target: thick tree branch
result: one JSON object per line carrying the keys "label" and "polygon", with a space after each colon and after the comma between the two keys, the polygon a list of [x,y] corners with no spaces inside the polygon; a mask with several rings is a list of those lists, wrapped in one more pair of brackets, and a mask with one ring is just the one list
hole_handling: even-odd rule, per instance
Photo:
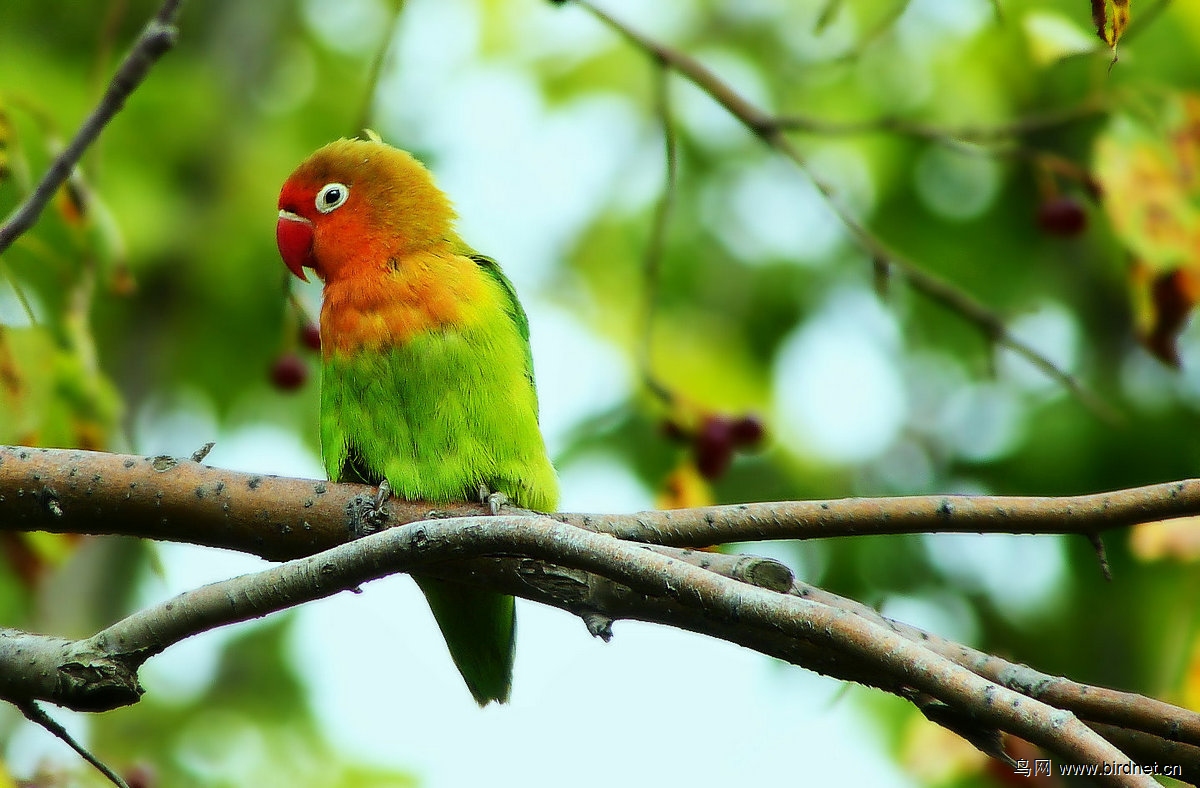
{"label": "thick tree branch", "polygon": [[[137,666],[172,643],[204,629],[278,610],[396,571],[413,571],[473,582],[572,611],[584,618],[595,635],[608,636],[613,619],[638,618],[709,634],[824,673],[911,697],[915,689],[974,719],[1038,742],[1045,709],[1057,708],[1072,724],[1120,726],[1119,739],[1138,754],[1171,751],[1184,758],[1200,740],[1200,717],[1164,703],[1038,673],[882,617],[862,605],[797,582],[775,561],[626,542],[702,543],[945,530],[1090,534],[1121,525],[1200,512],[1200,482],[1188,481],[1074,498],[928,497],[752,504],[627,515],[566,515],[488,518],[482,506],[435,507],[396,500],[387,505],[387,525],[400,526],[412,543],[400,558],[381,557],[375,541],[338,546],[359,531],[374,488],[231,472],[165,456],[148,458],[79,451],[0,447],[0,529],[117,533],[232,548],[273,558],[297,557],[333,547],[317,557],[195,591],[121,622],[83,642],[13,632],[0,632],[1,695],[20,700],[43,698],[77,708],[108,708],[137,701]],[[1056,751],[1079,757],[1094,733],[1079,733]],[[974,705],[981,698],[1010,703],[1006,712],[983,712]],[[1020,724],[1014,719],[1032,708],[1038,712]]]}
{"label": "thick tree branch", "polygon": [[129,96],[142,83],[157,60],[174,46],[177,33],[174,24],[183,0],[166,0],[148,23],[112,78],[101,100],[63,151],[54,159],[46,173],[30,194],[9,216],[0,228],[0,255],[19,237],[31,228],[57,190],[66,180],[84,153],[108,123],[123,107]]}
{"label": "thick tree branch", "polygon": [[[362,521],[376,492],[373,487],[242,473],[205,466],[184,458],[156,457],[0,446],[0,530],[126,535],[234,549],[277,561],[306,555],[343,543],[362,530]],[[1200,480],[1183,480],[1103,493],[1061,497],[972,496],[948,495],[737,504],[690,509],[619,514],[555,513],[552,517],[561,522],[628,540],[681,547],[698,547],[734,542],[933,532],[1090,535],[1139,523],[1200,514]],[[386,524],[392,526],[431,518],[488,514],[487,507],[467,503],[436,507],[422,502],[392,501]]]}
{"label": "thick tree branch", "polygon": [[[133,665],[186,636],[217,626],[260,616],[335,593],[394,572],[421,571],[437,563],[493,555],[513,555],[600,575],[646,597],[664,599],[724,624],[786,637],[856,660],[873,662],[885,686],[911,688],[929,695],[980,724],[1012,732],[1068,759],[1092,763],[1128,763],[1128,757],[1069,713],[990,682],[890,629],[858,615],[795,595],[783,594],[738,582],[647,548],[535,515],[433,519],[401,526],[263,571],[206,586],[131,616],[71,649],[120,659],[125,654]],[[1152,786],[1156,783],[1139,775],[1109,778],[1110,785]]]}

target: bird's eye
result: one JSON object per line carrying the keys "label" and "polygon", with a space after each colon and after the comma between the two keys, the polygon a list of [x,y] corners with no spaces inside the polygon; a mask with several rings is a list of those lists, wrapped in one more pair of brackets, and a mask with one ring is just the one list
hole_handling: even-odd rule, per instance
{"label": "bird's eye", "polygon": [[328,213],[345,203],[349,195],[349,187],[344,184],[335,182],[323,186],[317,194],[315,201],[315,206],[320,213]]}

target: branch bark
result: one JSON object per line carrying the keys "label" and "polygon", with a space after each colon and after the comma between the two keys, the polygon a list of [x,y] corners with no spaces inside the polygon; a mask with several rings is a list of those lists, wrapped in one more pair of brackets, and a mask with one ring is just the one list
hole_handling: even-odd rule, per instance
{"label": "branch bark", "polygon": [[[155,457],[12,446],[0,447],[0,530],[126,535],[234,549],[277,561],[304,556],[345,542],[362,532],[376,491],[368,486],[244,473],[209,467],[185,458]],[[682,547],[700,547],[732,542],[916,533],[1092,534],[1145,522],[1200,514],[1200,480],[1192,479],[1086,495],[1059,497],[973,496],[948,495],[756,503],[627,514],[557,513],[549,516],[560,522],[626,540]],[[395,500],[390,505],[385,527],[438,518],[489,514],[485,506],[467,503],[446,506]]]}

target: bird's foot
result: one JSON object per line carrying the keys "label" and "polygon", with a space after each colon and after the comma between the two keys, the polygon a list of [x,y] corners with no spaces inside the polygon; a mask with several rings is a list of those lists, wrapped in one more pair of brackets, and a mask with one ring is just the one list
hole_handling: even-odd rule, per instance
{"label": "bird's foot", "polygon": [[388,517],[386,505],[392,494],[389,482],[384,478],[377,489],[374,498],[361,502],[361,510],[358,517],[353,519],[357,536],[364,536],[381,531]]}
{"label": "bird's foot", "polygon": [[492,492],[487,498],[486,502],[489,506],[492,515],[498,515],[503,507],[509,505],[509,499],[503,492]]}
{"label": "bird's foot", "polygon": [[480,503],[484,503],[488,505],[492,515],[498,515],[503,507],[509,504],[509,499],[504,493],[497,491],[493,491],[486,483],[480,483],[478,489]]}

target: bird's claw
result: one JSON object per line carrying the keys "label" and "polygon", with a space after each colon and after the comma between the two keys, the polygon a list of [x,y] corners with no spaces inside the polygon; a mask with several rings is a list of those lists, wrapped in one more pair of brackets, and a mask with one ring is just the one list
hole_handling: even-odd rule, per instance
{"label": "bird's claw", "polygon": [[374,510],[380,513],[391,496],[391,491],[390,484],[386,478],[381,481],[376,493],[374,504]]}
{"label": "bird's claw", "polygon": [[493,492],[488,496],[486,501],[489,506],[492,515],[498,515],[504,506],[508,505],[509,501],[508,497],[503,492]]}
{"label": "bird's claw", "polygon": [[381,531],[388,517],[386,505],[392,494],[389,482],[385,478],[377,489],[373,499],[362,501],[359,517],[355,518],[357,536],[364,536]]}
{"label": "bird's claw", "polygon": [[494,491],[485,483],[481,482],[478,487],[479,501],[488,505],[492,515],[498,515],[503,507],[509,504],[509,498],[503,493],[498,491]]}

